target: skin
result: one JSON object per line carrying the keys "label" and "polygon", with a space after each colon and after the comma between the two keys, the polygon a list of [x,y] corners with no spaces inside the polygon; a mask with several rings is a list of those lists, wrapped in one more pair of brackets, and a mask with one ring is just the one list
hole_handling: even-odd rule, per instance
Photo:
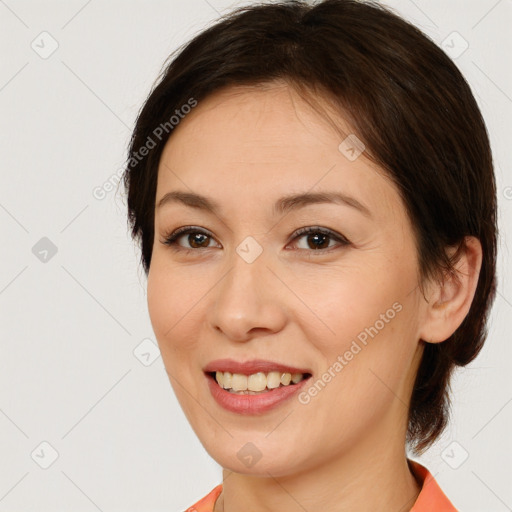
{"label": "skin", "polygon": [[[265,88],[237,87],[219,91],[200,102],[173,131],[160,160],[156,202],[173,190],[199,193],[219,202],[220,212],[214,213],[174,202],[155,209],[155,237],[147,290],[150,317],[170,381],[187,418],[207,452],[223,467],[223,491],[215,505],[215,512],[274,512],[409,511],[421,489],[407,465],[405,446],[408,406],[425,339],[432,343],[444,341],[456,330],[470,309],[481,263],[481,247],[477,239],[468,238],[468,249],[459,262],[461,279],[425,284],[427,302],[418,288],[418,261],[410,222],[395,185],[363,155],[351,162],[338,148],[343,138],[288,85],[277,83]],[[212,360],[229,357],[241,361],[262,358],[311,369],[314,382],[346,352],[362,330],[375,324],[397,301],[403,308],[366,344],[307,405],[294,398],[265,414],[245,417],[222,409],[211,397],[202,368]],[[345,192],[368,207],[372,217],[344,204],[325,203],[309,205],[282,215],[274,215],[271,208],[278,197],[295,192],[321,191]],[[312,235],[292,236],[297,229],[311,225],[329,229],[350,241],[346,246],[330,237],[316,250]],[[195,236],[183,235],[175,248],[162,243],[168,233],[189,224],[212,234],[198,247]],[[251,264],[238,255],[236,248],[249,235],[264,249]],[[250,468],[237,457],[237,452],[249,442],[256,446],[262,457]],[[349,134],[350,126],[338,116],[339,125]]]}

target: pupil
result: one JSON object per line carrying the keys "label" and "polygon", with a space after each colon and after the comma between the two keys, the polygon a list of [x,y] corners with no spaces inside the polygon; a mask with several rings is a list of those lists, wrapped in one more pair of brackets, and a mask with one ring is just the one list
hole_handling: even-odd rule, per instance
{"label": "pupil", "polygon": [[[323,234],[313,234],[308,237],[308,241],[310,238],[314,238],[317,242],[319,238],[322,238],[324,243],[326,239],[327,239],[329,235]],[[312,248],[318,248],[322,249],[324,247],[321,247],[322,242],[319,243],[321,244],[316,244],[316,242],[314,242],[314,246],[309,246]]]}
{"label": "pupil", "polygon": [[[194,233],[196,234],[189,235],[189,242],[192,247],[202,247],[204,243],[208,236],[200,233]],[[191,243],[190,239],[191,240],[193,241]],[[203,237],[202,241],[201,237]],[[198,245],[195,244],[197,243]]]}

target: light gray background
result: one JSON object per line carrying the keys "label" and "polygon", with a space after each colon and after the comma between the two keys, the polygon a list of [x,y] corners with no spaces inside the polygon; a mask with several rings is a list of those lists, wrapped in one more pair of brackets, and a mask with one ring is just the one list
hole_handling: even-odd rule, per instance
{"label": "light gray background", "polygon": [[[176,401],[156,347],[147,312],[144,275],[126,227],[126,208],[121,191],[109,190],[125,160],[126,148],[136,115],[169,53],[233,6],[243,4],[220,0],[112,1],[90,0],[56,1],[0,0],[0,38],[2,61],[0,69],[1,154],[0,221],[2,243],[0,273],[0,511],[183,511],[221,481],[221,470],[199,443]],[[488,125],[496,164],[500,215],[499,293],[493,309],[488,341],[479,358],[454,379],[453,420],[443,438],[419,461],[428,467],[453,503],[465,512],[512,510],[511,462],[512,386],[510,382],[512,295],[507,245],[512,225],[512,176],[510,153],[512,107],[511,42],[512,0],[461,1],[392,0],[385,2],[413,22],[451,53],[472,87]],[[57,247],[57,254],[43,253],[49,241],[38,242],[45,236]],[[94,197],[99,186],[104,192],[104,199]]]}

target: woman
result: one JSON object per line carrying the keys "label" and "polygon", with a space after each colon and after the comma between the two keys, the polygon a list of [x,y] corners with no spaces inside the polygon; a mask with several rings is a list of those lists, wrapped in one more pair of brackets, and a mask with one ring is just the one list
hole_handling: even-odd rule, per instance
{"label": "woman", "polygon": [[189,422],[206,450],[223,468],[223,482],[188,510],[200,512],[272,511],[456,511],[426,467],[408,458],[406,449],[420,455],[442,434],[448,419],[450,377],[455,367],[466,365],[477,356],[485,340],[487,317],[496,292],[496,195],[491,153],[485,125],[469,86],[450,59],[419,30],[377,4],[347,0],[328,0],[315,4],[285,2],[241,8],[195,37],[173,58],[141,110],[132,137],[125,181],[132,234],[141,244],[142,263],[148,279],[148,309],[169,379]]}

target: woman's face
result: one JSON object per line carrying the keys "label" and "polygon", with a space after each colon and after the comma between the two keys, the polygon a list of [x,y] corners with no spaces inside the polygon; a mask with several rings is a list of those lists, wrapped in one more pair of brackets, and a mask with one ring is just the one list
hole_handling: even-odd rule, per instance
{"label": "woman's face", "polygon": [[[201,102],[177,125],[163,152],[159,168],[156,205],[170,192],[202,195],[216,207],[211,211],[200,201],[167,200],[155,210],[155,239],[148,281],[148,304],[151,321],[173,389],[194,431],[210,455],[225,468],[242,473],[281,476],[302,471],[349,454],[374,453],[377,446],[403,445],[410,392],[421,354],[419,342],[424,302],[417,285],[418,270],[412,228],[395,186],[348,141],[344,142],[325,120],[287,86],[263,90],[242,87],[220,91]],[[239,374],[225,380],[234,387],[280,386],[268,392],[241,396],[223,389],[205,372],[205,368]],[[281,198],[294,194],[342,194],[347,200],[300,200],[281,202]],[[312,377],[287,387],[286,367]],[[179,235],[173,246],[163,243],[168,235],[184,226],[194,226],[192,232]],[[266,365],[236,366],[256,359],[270,362]],[[312,227],[312,233],[296,234],[298,229]],[[235,366],[215,361],[231,359]]]}

